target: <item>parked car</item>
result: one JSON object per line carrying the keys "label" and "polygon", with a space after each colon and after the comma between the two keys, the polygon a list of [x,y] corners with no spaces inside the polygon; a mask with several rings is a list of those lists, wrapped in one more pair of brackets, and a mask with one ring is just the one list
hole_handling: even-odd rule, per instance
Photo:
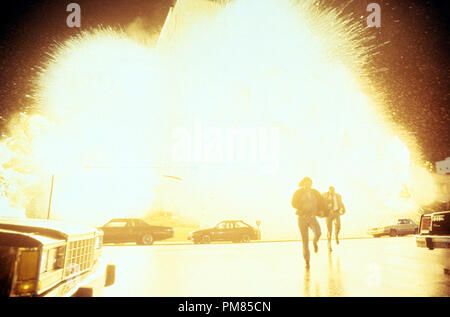
{"label": "parked car", "polygon": [[103,288],[112,285],[115,279],[115,266],[108,263],[102,256],[102,241],[103,233],[95,228],[57,221],[21,218],[0,217],[0,297],[83,297],[102,296]]}
{"label": "parked car", "polygon": [[450,274],[450,211],[443,211],[439,212],[435,212],[422,215],[420,220],[419,233],[416,237],[416,245],[419,247],[428,248],[429,250],[440,249],[435,259],[442,264],[445,274]]}
{"label": "parked car", "polygon": [[444,211],[440,212],[436,212],[429,214],[425,214],[421,216],[419,233],[416,237],[416,245],[419,247],[426,247],[431,250],[437,248],[450,248],[450,211]]}
{"label": "parked car", "polygon": [[104,233],[104,243],[123,243],[134,242],[140,245],[151,245],[155,241],[159,241],[168,239],[174,236],[173,228],[169,227],[151,225],[141,219],[133,218],[117,218],[111,220],[100,228]]}
{"label": "parked car", "polygon": [[222,221],[215,226],[211,228],[203,229],[194,231],[189,234],[188,239],[193,241],[195,243],[209,243],[213,241],[231,241],[235,243],[240,242],[248,242],[251,240],[260,240],[261,236],[260,230],[253,227],[241,220],[226,220]]}
{"label": "parked car", "polygon": [[383,236],[384,235],[388,235],[393,237],[398,236],[412,234],[416,234],[418,231],[418,227],[416,223],[410,219],[402,218],[404,219],[398,219],[396,223],[392,225],[389,225],[371,228],[368,230],[368,234],[372,235],[375,237]]}

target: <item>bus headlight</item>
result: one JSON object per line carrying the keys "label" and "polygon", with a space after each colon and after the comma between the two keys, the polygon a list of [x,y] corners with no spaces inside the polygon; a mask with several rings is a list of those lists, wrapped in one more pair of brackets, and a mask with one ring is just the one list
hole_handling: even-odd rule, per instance
{"label": "bus headlight", "polygon": [[22,251],[19,258],[18,271],[18,281],[24,281],[33,279],[37,279],[38,274],[39,256],[39,251],[38,250],[34,251]]}
{"label": "bus headlight", "polygon": [[95,242],[95,249],[100,249],[102,247],[103,241],[103,236],[101,235],[97,236],[96,235]]}
{"label": "bus headlight", "polygon": [[23,282],[18,282],[15,290],[16,294],[24,294],[34,292],[36,288],[36,281],[27,281]]}
{"label": "bus headlight", "polygon": [[22,250],[18,259],[18,263],[17,280],[15,288],[16,295],[17,294],[33,293],[36,289],[36,282],[38,277],[40,256],[38,250],[28,251],[30,250]]}
{"label": "bus headlight", "polygon": [[45,252],[44,250],[41,256],[40,267],[40,268],[39,272],[42,273],[46,271],[47,269],[48,256],[49,250],[45,250]]}

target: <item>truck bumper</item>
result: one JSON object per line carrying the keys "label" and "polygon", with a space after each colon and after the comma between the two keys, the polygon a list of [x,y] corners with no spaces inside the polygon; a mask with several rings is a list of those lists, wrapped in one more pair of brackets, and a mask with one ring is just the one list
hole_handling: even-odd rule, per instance
{"label": "truck bumper", "polygon": [[103,288],[114,283],[115,275],[115,265],[110,264],[102,259],[94,266],[92,270],[75,277],[68,279],[42,294],[37,295],[41,297],[95,297],[102,296]]}
{"label": "truck bumper", "polygon": [[96,271],[94,272],[80,283],[76,292],[71,297],[99,297],[103,295],[103,288],[114,284],[115,280],[115,265],[102,261]]}
{"label": "truck bumper", "polygon": [[417,235],[416,238],[416,245],[419,247],[425,247],[431,250],[435,248],[450,248],[450,236],[442,236],[422,235]]}
{"label": "truck bumper", "polygon": [[389,232],[383,229],[376,229],[378,230],[371,229],[370,231],[369,229],[367,233],[370,235],[376,236],[389,235]]}

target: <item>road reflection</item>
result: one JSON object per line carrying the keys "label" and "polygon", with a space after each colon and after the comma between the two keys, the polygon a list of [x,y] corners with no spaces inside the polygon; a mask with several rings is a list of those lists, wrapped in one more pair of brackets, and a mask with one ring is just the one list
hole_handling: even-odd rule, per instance
{"label": "road reflection", "polygon": [[[328,253],[327,269],[323,270],[321,266],[310,269],[305,269],[303,276],[303,292],[302,296],[309,297],[313,296],[318,297],[322,296],[337,297],[347,296],[344,288],[339,255],[333,255],[332,253]],[[321,285],[323,291],[321,293]]]}
{"label": "road reflection", "polygon": [[305,273],[304,274],[304,278],[303,283],[304,287],[303,292],[304,290],[304,296],[309,297],[311,296],[310,290],[311,278],[311,274],[309,269],[306,269]]}
{"label": "road reflection", "polygon": [[342,281],[342,276],[341,272],[340,259],[338,254],[335,258],[335,265],[333,265],[333,257],[331,251],[328,254],[328,296],[346,296]]}
{"label": "road reflection", "polygon": [[448,267],[450,258],[448,250],[429,250],[416,247],[414,237],[407,238],[346,240],[329,254],[326,249],[326,241],[319,241],[319,252],[312,254],[310,270],[305,269],[303,257],[299,254],[300,242],[233,244],[190,245],[157,245],[144,247],[132,246],[127,247],[119,246],[104,248],[104,252],[117,267],[116,283],[104,290],[104,296],[242,296],[287,296],[314,297],[321,296],[332,297],[355,296],[450,296],[450,276],[443,272],[443,267]]}

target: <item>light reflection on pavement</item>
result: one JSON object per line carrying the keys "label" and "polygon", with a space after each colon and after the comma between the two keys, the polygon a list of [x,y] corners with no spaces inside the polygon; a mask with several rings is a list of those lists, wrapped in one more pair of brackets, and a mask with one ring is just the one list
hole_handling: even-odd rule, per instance
{"label": "light reflection on pavement", "polygon": [[319,241],[319,252],[311,255],[311,270],[305,270],[300,242],[276,242],[237,244],[181,245],[160,243],[150,246],[123,245],[119,246],[106,246],[103,252],[116,266],[116,283],[104,289],[104,296],[186,296],[190,297],[203,296],[229,297],[234,296],[266,296],[270,297],[285,296],[425,296],[450,296],[450,276],[443,273],[444,266],[450,266],[449,250],[429,250],[416,247],[414,236],[405,237],[369,239],[351,239],[341,240],[341,245],[335,245],[331,254],[326,250],[326,241]]}

